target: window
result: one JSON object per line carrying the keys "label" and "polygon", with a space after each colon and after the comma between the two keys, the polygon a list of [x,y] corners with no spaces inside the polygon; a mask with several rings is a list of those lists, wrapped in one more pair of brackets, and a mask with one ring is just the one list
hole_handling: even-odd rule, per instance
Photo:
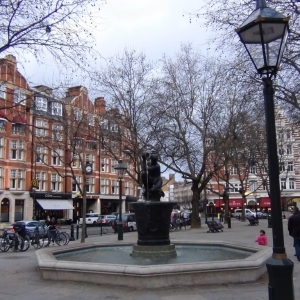
{"label": "window", "polygon": [[57,124],[53,124],[52,127],[52,137],[54,141],[62,141],[63,129],[62,125]]}
{"label": "window", "polygon": [[14,90],[13,98],[14,102],[15,103],[19,103],[23,102],[23,104],[25,104],[26,96],[25,91],[18,89]]}
{"label": "window", "polygon": [[257,190],[257,182],[255,181],[250,181],[249,184],[249,190],[253,192]]}
{"label": "window", "polygon": [[82,118],[82,112],[80,110],[76,109],[74,111],[74,118],[76,121],[80,121]]}
{"label": "window", "polygon": [[118,194],[119,192],[119,184],[118,180],[112,180],[112,182],[111,189],[112,187],[111,193],[114,194]]}
{"label": "window", "polygon": [[93,164],[94,160],[94,155],[90,154],[86,154],[86,156],[85,160],[86,164]]}
{"label": "window", "polygon": [[87,177],[86,180],[86,192],[89,193],[93,193],[94,191],[94,177]]}
{"label": "window", "polygon": [[292,154],[292,146],[291,145],[287,145],[287,154],[289,154],[287,155]]}
{"label": "window", "polygon": [[23,150],[23,143],[22,141],[12,140],[11,143],[11,159],[19,160],[23,160],[23,155],[24,157]]}
{"label": "window", "polygon": [[47,109],[48,103],[47,98],[39,97],[35,97],[35,108],[36,110],[47,111]]}
{"label": "window", "polygon": [[241,190],[241,185],[240,183],[236,183],[234,184],[230,183],[229,185],[230,189],[230,193],[239,192],[240,188]]}
{"label": "window", "polygon": [[111,150],[114,152],[118,152],[119,151],[119,147],[120,145],[118,141],[111,141]]}
{"label": "window", "polygon": [[73,142],[73,143],[75,147],[79,147],[82,146],[83,142],[83,139],[80,137],[74,137]]}
{"label": "window", "polygon": [[263,190],[267,190],[267,180],[265,179],[264,178],[262,184],[263,186]]}
{"label": "window", "polygon": [[237,169],[235,167],[231,167],[230,171],[230,175],[237,175]]}
{"label": "window", "polygon": [[284,133],[282,132],[278,132],[278,138],[279,140],[283,140],[284,138]]}
{"label": "window", "polygon": [[24,174],[23,170],[18,169],[14,169],[10,170],[10,188],[13,189],[22,190],[23,186],[23,179],[24,181],[23,174]]}
{"label": "window", "polygon": [[0,158],[3,158],[4,150],[4,145],[3,147],[4,143],[4,138],[2,137],[0,137]]}
{"label": "window", "polygon": [[289,189],[293,190],[294,188],[295,190],[295,182],[294,178],[289,178]]}
{"label": "window", "polygon": [[5,131],[6,121],[2,119],[0,119],[0,131]]}
{"label": "window", "polygon": [[100,121],[101,130],[108,130],[108,120],[103,118],[101,118]]}
{"label": "window", "polygon": [[53,149],[52,152],[52,165],[55,165],[60,166],[61,164],[62,157],[62,153],[61,149]]}
{"label": "window", "polygon": [[[104,138],[101,143],[101,151],[107,151],[107,142]],[[299,150],[300,148],[300,143],[299,145]],[[300,154],[300,149],[299,152]]]}
{"label": "window", "polygon": [[109,172],[109,159],[105,158],[101,158],[101,172]]}
{"label": "window", "polygon": [[52,173],[51,176],[51,190],[54,191],[61,191],[61,180],[62,180],[60,176],[57,174]]}
{"label": "window", "polygon": [[108,179],[101,179],[101,194],[108,194],[108,192],[109,184]]}
{"label": "window", "polygon": [[278,154],[280,155],[284,155],[284,150],[281,146],[279,149],[278,147]]}
{"label": "window", "polygon": [[298,154],[300,154],[300,144],[298,144]]}
{"label": "window", "polygon": [[35,176],[39,183],[39,188],[36,189],[40,191],[45,191],[46,189],[46,174],[47,176],[46,172],[37,172]]}
{"label": "window", "polygon": [[286,133],[286,138],[289,139],[291,138],[291,134],[290,130],[287,130]]}
{"label": "window", "polygon": [[51,107],[51,111],[52,115],[58,116],[62,116],[62,104],[57,102],[52,102]]}
{"label": "window", "polygon": [[39,163],[47,163],[47,149],[44,147],[40,146],[36,146],[35,150],[36,154],[36,162]]}
{"label": "window", "polygon": [[72,182],[72,191],[74,192],[78,192],[79,190],[78,185],[77,187],[77,183],[80,184],[81,184],[82,180],[82,177],[80,176],[76,176],[76,180],[73,179]]}
{"label": "window", "polygon": [[112,162],[112,171],[110,172],[115,173],[116,173],[115,167],[118,163],[118,161],[114,159]]}
{"label": "window", "polygon": [[116,124],[110,124],[110,130],[113,132],[118,132],[118,125]]}
{"label": "window", "polygon": [[36,136],[39,137],[45,137],[47,134],[48,122],[44,120],[36,120]]}
{"label": "window", "polygon": [[256,167],[253,166],[249,168],[249,173],[256,174]]}
{"label": "window", "polygon": [[92,141],[90,140],[86,142],[86,145],[87,149],[92,150],[96,150],[97,148],[97,142],[96,141]]}
{"label": "window", "polygon": [[5,99],[6,97],[6,85],[4,83],[0,83],[0,98],[1,98]]}
{"label": "window", "polygon": [[285,178],[281,178],[281,189],[286,189],[286,179]]}
{"label": "window", "polygon": [[280,162],[279,165],[279,170],[280,172],[284,172],[285,170],[285,163],[284,162]]}
{"label": "window", "polygon": [[125,195],[129,195],[130,193],[130,183],[126,181],[124,183],[124,189]]}
{"label": "window", "polygon": [[294,170],[293,166],[293,162],[288,162],[287,172],[288,171],[293,171]]}
{"label": "window", "polygon": [[22,134],[22,136],[25,132],[26,126],[27,125],[19,123],[15,123],[13,124],[12,125],[12,134],[16,135],[17,134]]}
{"label": "window", "polygon": [[78,168],[80,167],[80,163],[79,156],[77,153],[73,153],[72,164],[72,165],[74,168]]}
{"label": "window", "polygon": [[87,114],[88,121],[87,119],[88,123],[88,125],[93,126],[94,126],[95,122],[95,119],[93,114]]}
{"label": "window", "polygon": [[4,171],[3,167],[0,167],[0,189],[4,189]]}

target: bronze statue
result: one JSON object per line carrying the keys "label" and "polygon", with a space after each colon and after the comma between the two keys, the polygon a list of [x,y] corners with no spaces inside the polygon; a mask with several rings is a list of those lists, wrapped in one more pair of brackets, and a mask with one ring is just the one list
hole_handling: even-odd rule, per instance
{"label": "bronze statue", "polygon": [[160,198],[164,196],[164,192],[161,190],[162,184],[162,179],[160,175],[161,175],[160,166],[158,163],[158,155],[155,151],[151,151],[151,153],[144,153],[142,156],[143,161],[142,168],[142,178],[144,190],[143,193],[144,200],[149,201],[160,201]]}

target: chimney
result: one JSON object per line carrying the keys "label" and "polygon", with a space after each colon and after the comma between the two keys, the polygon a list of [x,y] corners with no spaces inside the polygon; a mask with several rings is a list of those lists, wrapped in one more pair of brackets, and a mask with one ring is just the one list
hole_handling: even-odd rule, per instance
{"label": "chimney", "polygon": [[104,97],[97,97],[95,100],[95,108],[97,113],[101,114],[105,114],[106,110],[106,100],[105,102]]}

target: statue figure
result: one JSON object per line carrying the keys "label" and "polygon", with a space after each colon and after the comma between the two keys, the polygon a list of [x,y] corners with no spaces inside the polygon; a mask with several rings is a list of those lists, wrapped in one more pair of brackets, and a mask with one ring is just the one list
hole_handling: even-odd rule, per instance
{"label": "statue figure", "polygon": [[142,156],[143,161],[142,168],[142,179],[144,188],[143,195],[144,199],[148,201],[160,201],[160,198],[164,196],[164,192],[161,190],[162,184],[162,179],[160,175],[161,175],[160,166],[157,161],[158,161],[158,155],[155,151],[151,151],[151,153],[144,153]]}

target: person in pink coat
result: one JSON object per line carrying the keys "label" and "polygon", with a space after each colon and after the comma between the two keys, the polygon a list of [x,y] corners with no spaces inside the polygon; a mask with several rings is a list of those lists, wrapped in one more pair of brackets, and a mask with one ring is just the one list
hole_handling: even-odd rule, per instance
{"label": "person in pink coat", "polygon": [[257,238],[255,242],[258,242],[259,245],[262,245],[267,246],[267,237],[264,230],[260,230],[260,234]]}

